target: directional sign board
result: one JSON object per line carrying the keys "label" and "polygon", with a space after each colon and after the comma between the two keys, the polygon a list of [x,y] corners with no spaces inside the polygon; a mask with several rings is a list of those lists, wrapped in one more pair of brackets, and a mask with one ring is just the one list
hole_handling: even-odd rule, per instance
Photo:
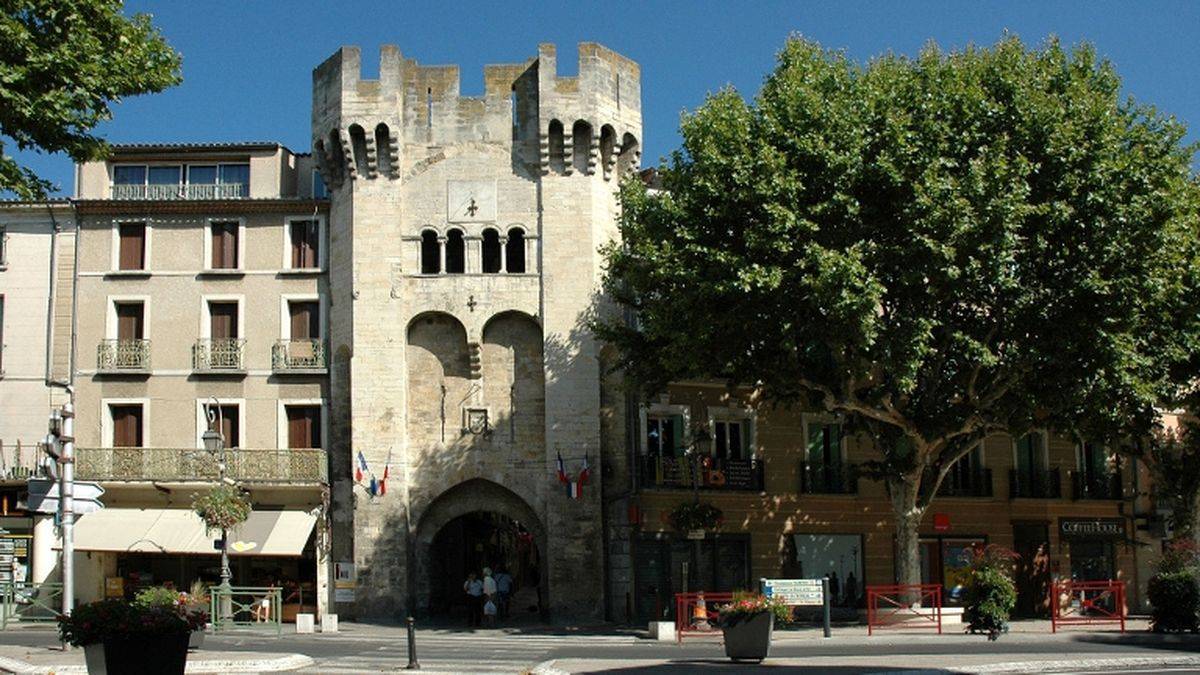
{"label": "directional sign board", "polygon": [[824,603],[821,579],[762,579],[762,593],[768,597],[778,598],[788,605],[813,605],[820,606]]}
{"label": "directional sign board", "polygon": [[[58,482],[45,478],[30,478],[28,482],[28,509],[36,512],[51,514],[59,512],[60,495]],[[90,513],[102,509],[104,505],[99,501],[105,490],[98,483],[90,482],[73,482],[74,491],[73,509],[76,514]]]}

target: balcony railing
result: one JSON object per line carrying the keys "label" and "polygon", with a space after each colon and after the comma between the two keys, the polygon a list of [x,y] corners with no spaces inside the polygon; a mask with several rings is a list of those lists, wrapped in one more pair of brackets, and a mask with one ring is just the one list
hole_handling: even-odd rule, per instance
{"label": "balcony railing", "polygon": [[[761,491],[763,487],[763,462],[757,459],[724,459],[705,457],[698,459],[699,488],[704,490]],[[642,487],[693,489],[693,467],[690,459],[683,457],[668,457],[642,456],[641,461],[641,483]]]}
{"label": "balcony railing", "polygon": [[857,494],[858,489],[858,465],[839,463],[823,464],[801,462],[800,466],[801,484],[800,489],[803,494]]}
{"label": "balcony railing", "polygon": [[[127,481],[131,482],[154,481],[206,482],[219,480],[219,473],[216,456],[203,449],[153,448],[123,448],[77,448],[75,462],[77,479],[91,481]],[[324,449],[249,449],[234,448],[226,450],[228,477],[241,482],[314,484],[327,482],[327,461]]]}
{"label": "balcony railing", "polygon": [[231,183],[230,184],[148,185],[113,185],[111,192],[112,200],[197,200],[240,199],[249,197],[248,183]]}
{"label": "balcony railing", "polygon": [[1060,471],[1056,468],[1052,469],[1020,470],[1013,469],[1009,471],[1010,498],[1061,498],[1061,482]]}
{"label": "balcony railing", "polygon": [[1076,500],[1118,500],[1123,498],[1122,477],[1120,472],[1109,473],[1098,475],[1092,474],[1088,475],[1074,470],[1071,474],[1072,490],[1072,498]]}
{"label": "balcony railing", "polygon": [[193,367],[194,371],[213,372],[221,372],[225,371],[236,372],[244,369],[243,358],[245,339],[239,338],[219,338],[215,339],[202,339],[197,341],[193,348]]}
{"label": "balcony railing", "polygon": [[946,475],[938,491],[938,496],[959,497],[993,497],[993,489],[992,474],[990,469],[985,468],[967,472],[952,471]]}
{"label": "balcony railing", "polygon": [[150,370],[150,341],[143,339],[112,339],[100,341],[97,351],[97,370],[101,372],[142,372]]}
{"label": "balcony railing", "polygon": [[322,340],[316,339],[302,339],[298,340],[280,340],[272,347],[272,369],[277,372],[310,372],[317,371],[324,372],[327,368],[325,348]]}

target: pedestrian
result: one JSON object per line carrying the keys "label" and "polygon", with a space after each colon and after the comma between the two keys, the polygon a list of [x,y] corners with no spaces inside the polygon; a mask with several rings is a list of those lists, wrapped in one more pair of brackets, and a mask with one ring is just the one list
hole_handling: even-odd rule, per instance
{"label": "pedestrian", "polygon": [[491,567],[483,567],[483,589],[484,597],[483,601],[485,605],[490,601],[494,606],[498,600],[497,595],[497,586]]}
{"label": "pedestrian", "polygon": [[477,627],[481,625],[482,621],[482,607],[483,585],[482,581],[478,579],[474,572],[470,572],[467,579],[463,585],[466,600],[468,615],[468,622],[470,627]]}
{"label": "pedestrian", "polygon": [[513,584],[513,578],[508,572],[506,567],[500,567],[496,576],[496,582],[498,597],[498,614],[501,619],[507,619],[509,610],[509,601],[511,596]]}

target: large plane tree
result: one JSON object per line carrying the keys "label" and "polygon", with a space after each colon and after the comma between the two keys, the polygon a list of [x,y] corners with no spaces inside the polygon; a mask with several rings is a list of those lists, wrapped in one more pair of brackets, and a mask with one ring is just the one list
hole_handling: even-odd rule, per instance
{"label": "large plane tree", "polygon": [[598,324],[600,336],[619,347],[623,371],[645,391],[662,390],[670,381],[706,377],[756,387],[765,401],[784,406],[820,406],[852,423],[873,440],[872,472],[885,483],[895,513],[899,581],[919,583],[918,529],[948,469],[988,435],[1049,428],[1101,442],[1147,432],[1157,418],[1156,405],[1169,400],[1190,376],[1200,317],[1197,183],[1182,124],[1123,96],[1117,72],[1088,45],[1066,50],[1054,39],[1035,49],[1010,36],[991,47],[945,52],[931,45],[914,58],[886,54],[863,65],[804,39],[790,39],[752,102],[728,88],[712,95],[681,124],[682,147],[661,168],[661,191],[630,182],[622,188],[621,240],[607,249],[606,289],[632,319]]}

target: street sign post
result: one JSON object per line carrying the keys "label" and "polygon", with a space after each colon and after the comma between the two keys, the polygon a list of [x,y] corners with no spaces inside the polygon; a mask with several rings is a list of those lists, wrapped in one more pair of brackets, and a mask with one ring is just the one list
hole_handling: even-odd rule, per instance
{"label": "street sign post", "polygon": [[829,582],[828,577],[817,579],[770,579],[762,578],[760,581],[763,595],[780,600],[788,605],[797,606],[823,606],[823,619],[824,637],[828,638],[831,634],[831,620]]}
{"label": "street sign post", "polygon": [[[53,514],[58,513],[61,506],[59,483],[46,478],[35,477],[28,480],[28,497],[27,501],[28,509],[38,513]],[[76,515],[98,511],[105,507],[99,498],[105,493],[104,488],[97,483],[91,482],[75,482],[74,487],[74,507],[73,511]]]}

